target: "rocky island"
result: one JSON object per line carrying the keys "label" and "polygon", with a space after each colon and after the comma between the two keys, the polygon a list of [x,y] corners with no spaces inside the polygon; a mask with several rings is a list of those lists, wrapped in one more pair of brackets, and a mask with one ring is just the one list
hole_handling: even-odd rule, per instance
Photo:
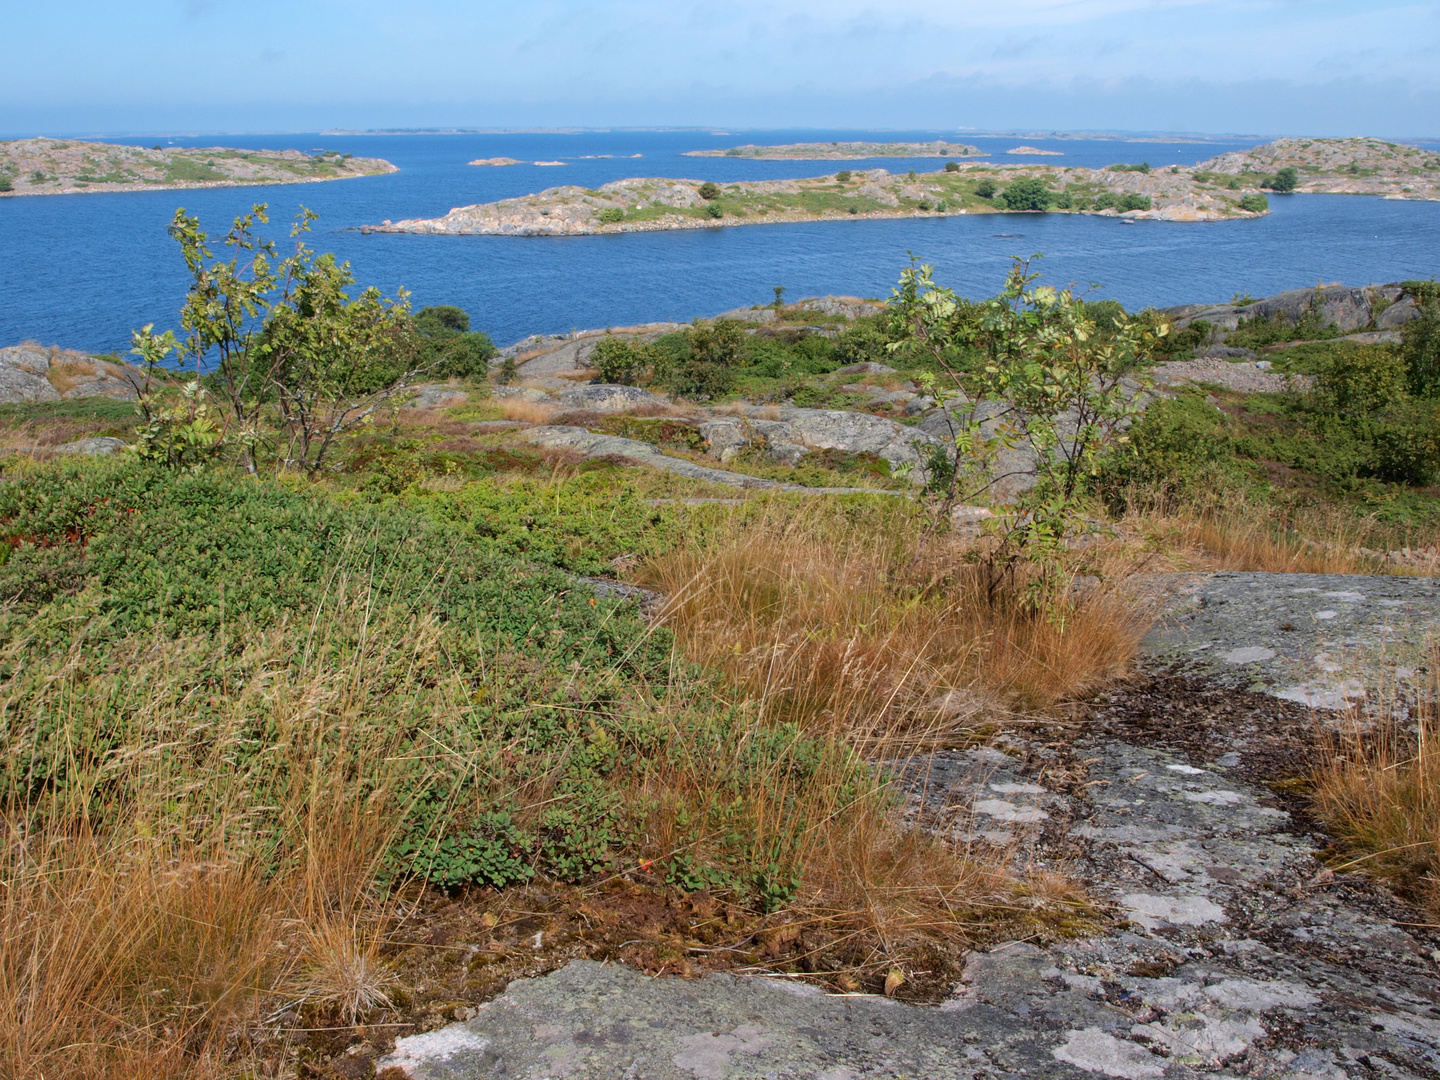
{"label": "rocky island", "polygon": [[143,147],[41,137],[0,143],[0,195],[30,195],[182,188],[284,184],[331,180],[398,172],[397,167],[384,159],[360,158],[338,152],[307,153],[297,150],[248,150],[228,148]]}
{"label": "rocky island", "polygon": [[620,179],[593,189],[567,185],[512,199],[455,208],[441,218],[388,221],[361,231],[426,234],[543,236],[699,228],[727,225],[1025,211],[1048,211],[1185,222],[1251,218],[1268,212],[1267,191],[1378,194],[1396,198],[1440,199],[1440,156],[1416,148],[1361,138],[1283,140],[1191,165],[1152,170],[1148,163],[1118,163],[1102,169],[1032,164],[948,163],[938,172],[891,173],[885,169],[848,170],[810,178],[726,183],[653,177]]}
{"label": "rocky island", "polygon": [[974,157],[987,156],[977,146],[939,141],[926,143],[906,142],[875,143],[871,142],[824,142],[771,145],[747,144],[739,147],[685,152],[682,156],[703,157],[736,157],[766,160],[860,160],[872,158],[915,157]]}

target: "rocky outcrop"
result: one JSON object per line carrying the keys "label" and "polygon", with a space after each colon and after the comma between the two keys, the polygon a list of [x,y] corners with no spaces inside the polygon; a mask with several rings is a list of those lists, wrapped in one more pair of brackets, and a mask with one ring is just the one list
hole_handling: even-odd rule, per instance
{"label": "rocky outcrop", "polygon": [[752,443],[761,446],[772,459],[794,465],[811,451],[831,449],[852,453],[872,454],[888,463],[893,471],[905,466],[915,470],[917,479],[924,475],[922,454],[916,448],[940,445],[928,432],[871,414],[845,411],[765,406],[737,406],[731,416],[716,414],[701,430],[711,445],[711,454],[726,461],[741,448]]}
{"label": "rocky outcrop", "polygon": [[1380,330],[1395,330],[1421,314],[1414,301],[1399,283],[1368,287],[1324,286],[1292,290],[1246,304],[1188,305],[1164,309],[1163,313],[1172,316],[1175,329],[1184,329],[1197,321],[1203,321],[1215,330],[1226,332],[1234,331],[1242,320],[1268,320],[1279,318],[1294,325],[1313,312],[1322,328],[1333,328],[1347,333],[1362,330],[1373,325]]}
{"label": "rocky outcrop", "polygon": [[1297,193],[1366,194],[1398,199],[1440,199],[1440,155],[1433,151],[1370,137],[1330,139],[1282,139],[1246,150],[1224,154],[1196,165],[1192,171],[1248,178],[1275,173],[1287,167],[1297,170]]}
{"label": "rocky outcrop", "polygon": [[82,354],[29,344],[0,348],[0,403],[37,402],[100,396],[134,401],[143,384],[143,376],[135,368]]}

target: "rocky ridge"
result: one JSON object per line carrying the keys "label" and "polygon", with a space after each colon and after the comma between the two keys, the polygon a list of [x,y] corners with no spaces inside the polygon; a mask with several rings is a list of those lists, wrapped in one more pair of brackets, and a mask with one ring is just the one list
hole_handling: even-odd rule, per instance
{"label": "rocky ridge", "polygon": [[1372,138],[1318,139],[1286,138],[1247,150],[1224,154],[1194,166],[1193,173],[1213,173],[1239,177],[1261,173],[1272,174],[1285,167],[1295,168],[1298,174],[1297,193],[1366,194],[1398,199],[1440,199],[1440,153]]}
{"label": "rocky ridge", "polygon": [[869,159],[891,157],[935,157],[964,158],[988,156],[974,145],[937,140],[929,143],[889,142],[885,143],[863,142],[802,143],[774,145],[747,144],[742,146],[715,150],[686,151],[681,156],[698,157],[736,157],[769,160],[832,160]]}
{"label": "rocky ridge", "polygon": [[297,150],[244,150],[228,148],[143,147],[41,137],[0,143],[0,177],[8,181],[7,195],[30,195],[301,183],[395,173],[398,168],[387,161],[335,153],[311,155]]}
{"label": "rocky ridge", "polygon": [[0,348],[0,403],[41,402],[97,396],[134,400],[143,384],[143,377],[139,371],[129,366],[75,352],[29,344]]}

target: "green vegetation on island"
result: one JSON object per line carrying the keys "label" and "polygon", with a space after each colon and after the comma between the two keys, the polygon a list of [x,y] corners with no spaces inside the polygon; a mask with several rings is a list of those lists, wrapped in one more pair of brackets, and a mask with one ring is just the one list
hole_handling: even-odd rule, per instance
{"label": "green vegetation on island", "polygon": [[247,150],[227,148],[145,147],[43,137],[0,143],[0,193],[27,195],[209,186],[265,185],[331,180],[391,173],[398,170],[390,162],[338,152]]}

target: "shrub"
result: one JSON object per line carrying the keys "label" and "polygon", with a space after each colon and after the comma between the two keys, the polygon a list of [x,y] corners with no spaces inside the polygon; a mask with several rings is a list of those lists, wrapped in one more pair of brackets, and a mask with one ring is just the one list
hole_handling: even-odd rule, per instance
{"label": "shrub", "polygon": [[1422,399],[1440,397],[1440,291],[1433,282],[1407,283],[1407,288],[1419,303],[1420,317],[1407,324],[1402,334],[1402,352],[1405,360],[1408,386],[1411,394]]}
{"label": "shrub", "polygon": [[1251,193],[1241,197],[1238,205],[1241,210],[1252,213],[1262,213],[1268,211],[1268,199],[1263,194]]}
{"label": "shrub", "polygon": [[960,171],[960,166],[957,162],[951,161],[946,163],[944,170],[945,172],[952,173]]}
{"label": "shrub", "polygon": [[1115,208],[1119,205],[1120,200],[1113,192],[1105,191],[1095,197],[1094,206],[1095,210],[1101,210]]}
{"label": "shrub", "polygon": [[1110,451],[1103,459],[1091,483],[1114,512],[1123,513],[1133,495],[1201,496],[1218,487],[1232,487],[1237,464],[1235,440],[1226,416],[1207,402],[1203,394],[1191,391],[1170,400],[1157,401],[1150,406],[1143,418],[1130,429],[1127,443]]}
{"label": "shrub", "polygon": [[601,224],[616,224],[624,221],[624,211],[618,207],[607,207],[599,212],[598,219]]}
{"label": "shrub", "polygon": [[713,182],[707,181],[699,185],[698,193],[701,198],[707,200],[715,200],[720,196],[721,190],[718,185]]}
{"label": "shrub", "polygon": [[1407,389],[1407,365],[1405,359],[1397,350],[1384,346],[1363,346],[1334,350],[1317,373],[1314,392],[1319,409],[1353,415],[1367,415],[1379,412],[1392,403],[1405,397]]}
{"label": "shrub", "polygon": [[848,183],[852,178],[852,174],[850,170],[846,169],[842,169],[835,174],[836,181],[842,183]]}
{"label": "shrub", "polygon": [[1109,171],[1122,172],[1138,172],[1148,174],[1151,170],[1148,162],[1143,162],[1138,164],[1113,164],[1108,167]]}
{"label": "shrub", "polygon": [[13,190],[13,182],[11,176],[7,173],[0,173],[0,192],[8,192]]}
{"label": "shrub", "polygon": [[1121,211],[1149,211],[1152,207],[1152,201],[1150,197],[1136,193],[1128,193],[1121,197],[1117,205]]}
{"label": "shrub", "polygon": [[995,183],[991,179],[983,179],[976,185],[975,192],[980,198],[990,199],[994,197],[998,189]]}
{"label": "shrub", "polygon": [[1054,198],[1054,204],[1056,208],[1066,210],[1074,208],[1074,198],[1070,192],[1067,190],[1056,194]]}
{"label": "shrub", "polygon": [[471,332],[469,315],[460,308],[446,305],[422,308],[415,316],[414,324],[421,340],[416,363],[427,370],[427,374],[442,378],[454,377],[459,378],[482,377],[488,374],[490,360],[497,351],[490,336],[482,332]]}
{"label": "shrub", "polygon": [[1050,210],[1050,190],[1039,177],[1026,176],[1009,182],[999,198],[1007,210]]}
{"label": "shrub", "polygon": [[718,219],[723,218],[725,212],[722,206],[717,202],[709,202],[705,209],[707,216],[713,219]]}
{"label": "shrub", "polygon": [[637,385],[651,369],[654,361],[649,348],[645,344],[613,336],[606,336],[596,344],[590,355],[589,364],[598,370],[601,380],[606,383],[626,385]]}

